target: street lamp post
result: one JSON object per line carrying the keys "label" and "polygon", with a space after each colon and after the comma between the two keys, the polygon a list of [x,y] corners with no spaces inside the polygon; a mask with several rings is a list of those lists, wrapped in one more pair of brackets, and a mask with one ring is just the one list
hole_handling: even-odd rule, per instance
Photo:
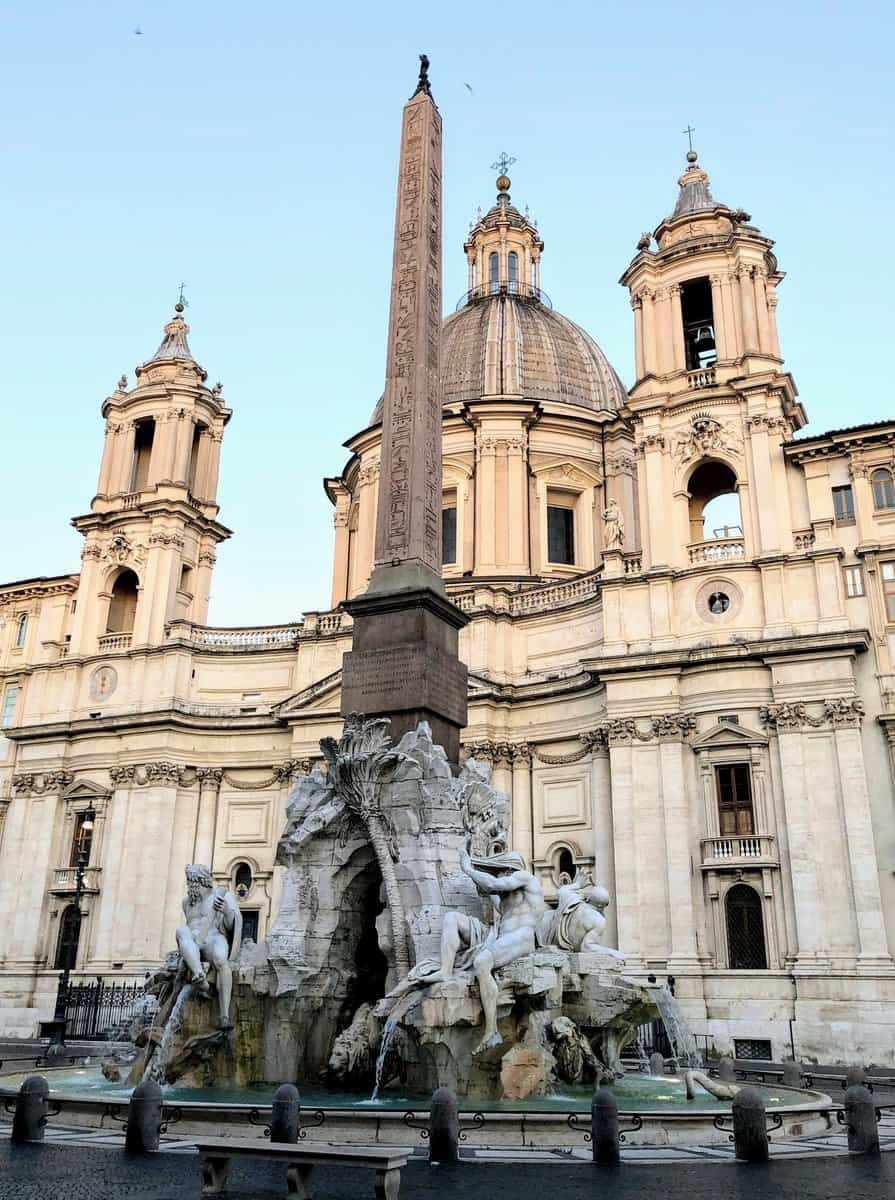
{"label": "street lamp post", "polygon": [[92,831],[94,827],[96,813],[90,801],[78,828],[78,841],[76,853],[76,874],[75,905],[77,916],[77,938],[75,942],[73,954],[67,954],[58,983],[54,1016],[49,1029],[51,1047],[64,1047],[67,1021],[66,1014],[71,970],[80,944],[81,922],[81,902],[84,891],[84,879],[88,864],[90,849]]}

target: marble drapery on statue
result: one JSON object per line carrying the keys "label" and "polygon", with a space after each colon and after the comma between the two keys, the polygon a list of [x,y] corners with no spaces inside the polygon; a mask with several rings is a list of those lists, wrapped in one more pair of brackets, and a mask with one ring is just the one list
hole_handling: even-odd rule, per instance
{"label": "marble drapery on statue", "polygon": [[623,954],[603,944],[607,923],[603,914],[610,901],[609,893],[604,887],[594,886],[590,873],[583,872],[577,879],[558,888],[556,909],[546,914],[539,928],[539,937],[542,945],[553,945],[572,953],[598,952],[624,961]]}
{"label": "marble drapery on statue", "polygon": [[497,1026],[497,1005],[499,988],[493,972],[535,951],[538,926],[543,917],[545,904],[542,887],[536,877],[526,870],[522,856],[512,850],[473,862],[467,851],[460,854],[460,866],[482,895],[490,896],[498,914],[497,924],[490,926],[469,914],[448,911],[444,916],[441,935],[440,959],[429,959],[417,965],[388,999],[395,999],[414,987],[424,987],[451,981],[455,970],[471,969],[476,974],[484,1017],[484,1032],[476,1053],[492,1048],[502,1041]]}
{"label": "marble drapery on statue", "polygon": [[176,930],[176,939],[182,965],[189,973],[190,981],[202,995],[211,996],[205,965],[214,967],[219,1009],[218,1029],[231,1030],[230,1007],[232,987],[232,970],[230,965],[238,956],[241,943],[242,918],[236,896],[225,887],[215,888],[209,867],[201,864],[192,864],[186,867],[187,893],[182,905],[186,922]]}

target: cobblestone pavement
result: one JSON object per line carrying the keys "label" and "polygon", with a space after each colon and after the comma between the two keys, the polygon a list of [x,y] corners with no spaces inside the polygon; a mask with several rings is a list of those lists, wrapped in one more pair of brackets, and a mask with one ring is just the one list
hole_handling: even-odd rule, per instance
{"label": "cobblestone pavement", "polygon": [[[466,1200],[473,1191],[487,1192],[488,1200],[527,1200],[561,1188],[562,1200],[668,1200],[728,1197],[737,1200],[891,1200],[895,1196],[895,1125],[886,1122],[880,1158],[844,1154],[842,1138],[806,1138],[772,1145],[773,1160],[765,1166],[738,1164],[725,1146],[623,1151],[623,1165],[615,1172],[595,1168],[588,1162],[588,1151],[471,1151],[458,1167],[429,1167],[420,1150],[402,1174],[401,1200]],[[190,1140],[165,1139],[159,1153],[132,1158],[123,1153],[123,1138],[116,1134],[59,1128],[48,1131],[45,1145],[11,1146],[8,1125],[0,1129],[0,1200],[200,1200],[201,1184],[197,1156]],[[280,1164],[234,1162],[226,1200],[263,1200],[286,1195],[285,1171]],[[319,1170],[313,1193],[322,1200],[356,1200],[373,1196],[373,1174],[367,1170]]]}

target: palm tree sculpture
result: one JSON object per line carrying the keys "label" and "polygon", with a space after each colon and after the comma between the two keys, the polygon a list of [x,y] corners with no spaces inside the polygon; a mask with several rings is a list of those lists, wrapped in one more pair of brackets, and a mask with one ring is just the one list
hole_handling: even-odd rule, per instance
{"label": "palm tree sculpture", "polygon": [[394,865],[399,858],[394,827],[380,804],[381,781],[385,772],[406,756],[391,745],[387,732],[389,721],[384,718],[366,720],[361,714],[351,714],[346,719],[340,739],[324,738],[320,743],[327,766],[327,776],[337,796],[364,827],[374,851],[385,888],[391,923],[395,967],[399,981],[410,971],[404,910]]}

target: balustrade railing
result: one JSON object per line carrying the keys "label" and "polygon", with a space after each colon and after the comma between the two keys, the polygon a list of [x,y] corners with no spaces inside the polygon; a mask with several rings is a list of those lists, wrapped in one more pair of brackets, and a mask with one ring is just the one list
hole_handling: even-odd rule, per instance
{"label": "balustrade railing", "polygon": [[745,862],[759,860],[764,864],[775,861],[774,836],[765,834],[751,834],[732,836],[720,836],[701,840],[703,866],[715,866],[719,864],[738,865]]}
{"label": "balustrade railing", "polygon": [[[77,888],[77,881],[78,871],[76,867],[66,867],[54,869],[54,878],[52,890],[56,892],[75,892]],[[98,867],[87,867],[83,873],[83,891],[88,892],[94,892],[99,890],[99,878],[102,869]]]}
{"label": "balustrade railing", "polygon": [[541,288],[530,283],[519,280],[505,280],[481,284],[463,293],[455,307],[456,312],[466,305],[475,301],[485,299],[492,296],[507,295],[518,298],[537,301],[546,307],[552,309],[552,302],[547,294]]}
{"label": "balustrade railing", "polygon": [[98,639],[98,649],[102,652],[125,651],[130,648],[132,641],[132,633],[115,633],[101,636]]}
{"label": "balustrade railing", "polygon": [[742,537],[734,538],[717,538],[690,544],[688,548],[690,564],[710,563],[722,561],[741,560],[745,557],[744,541]]}
{"label": "balustrade railing", "polygon": [[713,386],[716,384],[716,372],[714,367],[710,366],[688,372],[687,379],[690,390],[695,390]]}

